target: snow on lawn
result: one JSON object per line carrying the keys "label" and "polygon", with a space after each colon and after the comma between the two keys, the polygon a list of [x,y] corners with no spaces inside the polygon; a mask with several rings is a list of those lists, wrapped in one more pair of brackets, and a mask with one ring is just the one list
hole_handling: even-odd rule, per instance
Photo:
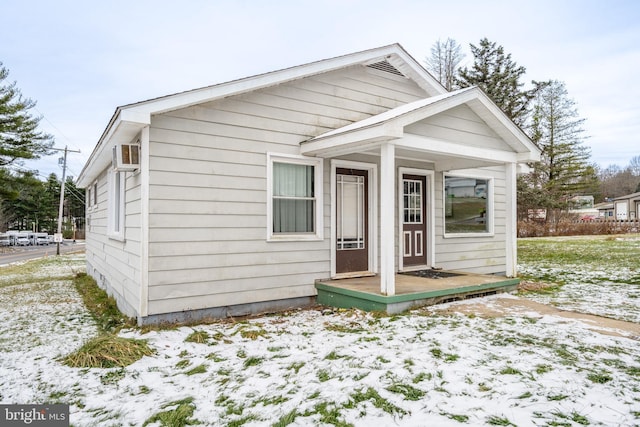
{"label": "snow on lawn", "polygon": [[[562,283],[561,287],[554,292],[528,295],[528,297],[545,304],[551,304],[563,309],[604,316],[616,319],[640,323],[640,237],[632,235],[615,237],[599,236],[586,236],[545,239],[520,239],[520,246],[525,245],[525,249],[536,250],[534,245],[539,245],[551,256],[526,262],[519,260],[518,269],[520,275],[551,283]],[[592,259],[586,266],[584,259]],[[558,258],[554,259],[553,254],[558,254]],[[569,260],[564,256],[568,252]]]}
{"label": "snow on lawn", "polygon": [[[393,317],[378,317],[358,311],[325,309],[301,310],[251,319],[148,332],[124,331],[121,336],[145,339],[157,353],[123,369],[75,369],[62,365],[55,359],[74,350],[97,331],[68,280],[55,280],[55,271],[63,277],[77,260],[70,260],[66,268],[49,267],[54,280],[12,285],[0,280],[0,403],[71,403],[71,423],[76,426],[141,425],[156,414],[180,407],[194,410],[188,419],[208,425],[335,425],[408,426],[441,425],[640,425],[640,345],[632,339],[598,334],[579,321],[532,313],[489,319],[468,315],[439,315],[427,309]],[[485,298],[487,305],[506,297],[498,297]]]}

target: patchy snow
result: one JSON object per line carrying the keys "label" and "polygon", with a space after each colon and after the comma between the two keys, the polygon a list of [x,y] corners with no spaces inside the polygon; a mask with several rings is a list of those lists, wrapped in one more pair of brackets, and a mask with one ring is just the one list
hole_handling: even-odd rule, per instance
{"label": "patchy snow", "polygon": [[[77,256],[57,266],[46,266],[53,280],[13,285],[0,277],[0,403],[71,403],[71,423],[76,426],[141,425],[165,405],[192,396],[195,409],[193,417],[206,425],[272,425],[292,413],[292,426],[327,425],[338,422],[356,425],[449,426],[512,422],[519,426],[550,425],[640,425],[640,345],[632,339],[598,334],[580,321],[528,312],[493,319],[461,314],[443,315],[426,308],[404,316],[378,317],[358,311],[325,309],[296,311],[238,322],[226,322],[150,332],[124,331],[121,336],[146,339],[157,353],[123,369],[75,369],[64,366],[55,359],[72,351],[97,331],[68,280],[57,280],[83,264],[82,258]],[[184,341],[195,331],[207,332],[205,344]],[[483,300],[490,305],[511,296],[495,296]]]}
{"label": "patchy snow", "polygon": [[[587,270],[585,264],[573,264],[561,259],[554,262],[549,260],[525,263],[519,263],[518,268],[520,275],[540,278],[563,284],[557,291],[547,294],[533,294],[526,296],[539,302],[556,306],[568,310],[604,316],[616,319],[640,323],[640,261],[638,257],[640,246],[634,242],[640,241],[640,237],[626,236],[612,239],[603,251],[611,251],[612,256],[624,253],[613,262],[593,263]],[[553,238],[553,243],[546,243],[551,247],[564,241],[593,241],[598,238],[602,240],[602,236],[574,236]],[[586,253],[593,250],[589,244],[581,246],[571,246],[574,251],[582,250]]]}

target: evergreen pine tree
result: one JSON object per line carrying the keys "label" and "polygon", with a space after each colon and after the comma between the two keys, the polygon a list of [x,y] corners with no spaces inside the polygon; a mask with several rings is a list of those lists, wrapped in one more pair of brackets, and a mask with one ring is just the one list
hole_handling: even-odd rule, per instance
{"label": "evergreen pine tree", "polygon": [[532,172],[522,180],[530,187],[520,194],[520,198],[529,198],[528,202],[535,200],[539,207],[550,209],[567,207],[568,198],[575,195],[594,194],[598,187],[597,170],[589,163],[590,153],[588,147],[584,146],[583,126],[584,120],[579,117],[574,101],[568,97],[564,83],[555,80],[546,83],[537,94],[533,102],[532,120],[529,135],[542,151],[542,160],[535,164]]}
{"label": "evergreen pine tree", "polygon": [[30,115],[29,110],[35,106],[35,102],[28,98],[23,98],[20,91],[16,87],[16,83],[4,83],[10,73],[0,61],[0,169],[22,159],[35,159],[44,154],[48,154],[53,142],[52,136],[37,130],[41,118]]}
{"label": "evergreen pine tree", "polygon": [[511,54],[505,54],[503,46],[498,46],[495,42],[491,42],[486,38],[482,38],[478,46],[469,44],[475,61],[470,69],[466,67],[459,70],[459,75],[457,81],[458,86],[462,88],[472,86],[478,86],[492,99],[513,122],[522,127],[527,120],[529,103],[533,97],[533,91],[522,90],[523,84],[520,79],[527,73],[525,67],[517,65],[511,58]]}

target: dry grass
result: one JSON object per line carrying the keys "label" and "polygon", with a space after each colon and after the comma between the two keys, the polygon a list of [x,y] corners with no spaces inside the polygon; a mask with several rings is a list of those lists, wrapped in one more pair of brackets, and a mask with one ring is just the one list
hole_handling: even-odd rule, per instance
{"label": "dry grass", "polygon": [[144,340],[139,340],[123,338],[108,334],[103,334],[85,343],[80,349],[62,358],[62,363],[70,367],[83,368],[88,368],[92,367],[103,368],[125,367],[135,362],[144,356],[148,356],[154,353]]}
{"label": "dry grass", "polygon": [[144,356],[153,355],[153,351],[144,340],[140,340],[118,337],[117,333],[123,328],[136,326],[134,320],[123,315],[119,310],[114,299],[98,286],[94,279],[85,274],[77,274],[74,280],[74,286],[80,294],[86,307],[96,322],[99,330],[99,335],[85,343],[81,348],[61,359],[64,364],[71,367],[85,368],[89,367],[104,368],[125,367],[135,362]]}
{"label": "dry grass", "polygon": [[597,235],[605,235],[634,233],[638,232],[639,222],[631,222],[605,221],[587,221],[583,222],[577,221],[571,218],[563,218],[556,222],[552,221],[547,222],[527,221],[518,221],[518,237],[535,237],[558,236]]}

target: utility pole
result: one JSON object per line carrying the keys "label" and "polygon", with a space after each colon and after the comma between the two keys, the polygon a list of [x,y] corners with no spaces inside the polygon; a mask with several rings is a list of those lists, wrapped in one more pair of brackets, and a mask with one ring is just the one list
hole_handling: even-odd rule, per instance
{"label": "utility pole", "polygon": [[60,244],[62,240],[62,222],[64,201],[65,187],[66,172],[67,152],[73,152],[80,153],[80,150],[69,150],[66,145],[64,149],[53,148],[53,150],[64,151],[62,179],[60,197],[59,210],[56,241],[57,245],[56,255],[60,255]]}

